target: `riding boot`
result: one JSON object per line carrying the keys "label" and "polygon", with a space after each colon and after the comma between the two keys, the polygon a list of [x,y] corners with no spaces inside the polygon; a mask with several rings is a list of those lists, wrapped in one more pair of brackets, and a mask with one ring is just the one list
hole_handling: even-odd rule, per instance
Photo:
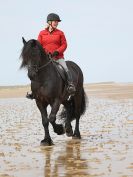
{"label": "riding boot", "polygon": [[27,92],[26,97],[26,98],[30,99],[34,99],[34,96],[32,92],[30,93]]}
{"label": "riding boot", "polygon": [[72,76],[70,71],[67,71],[66,74],[67,78],[68,88],[67,87],[68,92],[70,95],[74,95],[75,91],[76,91],[75,86],[73,83]]}

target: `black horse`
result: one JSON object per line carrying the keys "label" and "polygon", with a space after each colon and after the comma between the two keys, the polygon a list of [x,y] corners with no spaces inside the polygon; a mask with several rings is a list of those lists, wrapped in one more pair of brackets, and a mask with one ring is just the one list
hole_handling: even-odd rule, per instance
{"label": "black horse", "polygon": [[[86,98],[83,86],[83,74],[81,70],[78,65],[71,61],[66,62],[69,69],[72,74],[73,79],[76,90],[75,94],[70,99],[67,89],[66,82],[62,78],[57,70],[55,63],[45,52],[41,45],[37,40],[33,39],[27,41],[22,37],[24,45],[22,49],[22,52],[20,56],[22,59],[21,68],[26,68],[28,71],[28,76],[31,81],[31,89],[34,95],[37,106],[41,112],[42,120],[43,128],[44,126],[45,136],[41,143],[43,145],[52,145],[53,143],[49,133],[49,121],[52,125],[55,133],[60,135],[66,132],[67,136],[71,136],[79,139],[81,138],[79,128],[79,120],[81,115],[85,112],[86,106]],[[61,104],[64,106],[63,113],[65,109],[65,129],[62,124],[56,124],[56,115],[59,109]],[[76,119],[76,123],[74,133],[72,129],[71,121]],[[49,104],[51,107],[51,111],[48,119],[47,114],[47,107]]]}

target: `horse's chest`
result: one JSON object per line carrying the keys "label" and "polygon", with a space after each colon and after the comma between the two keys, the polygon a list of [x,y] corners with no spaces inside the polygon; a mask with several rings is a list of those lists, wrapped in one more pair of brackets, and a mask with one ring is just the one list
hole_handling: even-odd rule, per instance
{"label": "horse's chest", "polygon": [[52,95],[51,91],[47,88],[41,87],[42,88],[38,89],[37,93],[37,97],[42,100],[44,100],[48,102],[51,100],[51,95]]}

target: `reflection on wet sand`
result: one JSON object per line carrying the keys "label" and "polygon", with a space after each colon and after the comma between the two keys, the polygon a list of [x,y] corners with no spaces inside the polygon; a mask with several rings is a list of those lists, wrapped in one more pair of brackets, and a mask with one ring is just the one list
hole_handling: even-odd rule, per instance
{"label": "reflection on wet sand", "polygon": [[71,141],[67,141],[67,142],[63,149],[58,151],[58,156],[54,158],[51,157],[54,147],[49,149],[45,148],[42,147],[41,149],[44,154],[45,163],[44,168],[44,176],[57,177],[63,176],[67,177],[76,176],[88,176],[89,174],[89,169],[87,161],[87,159],[82,157],[81,146],[80,148],[81,142],[82,141],[76,140],[69,140]]}
{"label": "reflection on wet sand", "polygon": [[45,148],[41,147],[41,152],[43,153],[44,157],[44,177],[47,176],[52,176],[52,168],[51,159],[52,161],[51,156],[52,153],[53,147]]}

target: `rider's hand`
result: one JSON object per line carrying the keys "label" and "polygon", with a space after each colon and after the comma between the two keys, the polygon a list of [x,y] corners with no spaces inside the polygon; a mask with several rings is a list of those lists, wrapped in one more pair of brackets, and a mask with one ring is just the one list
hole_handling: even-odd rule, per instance
{"label": "rider's hand", "polygon": [[55,57],[59,55],[59,52],[58,51],[54,51],[52,55],[52,57]]}

